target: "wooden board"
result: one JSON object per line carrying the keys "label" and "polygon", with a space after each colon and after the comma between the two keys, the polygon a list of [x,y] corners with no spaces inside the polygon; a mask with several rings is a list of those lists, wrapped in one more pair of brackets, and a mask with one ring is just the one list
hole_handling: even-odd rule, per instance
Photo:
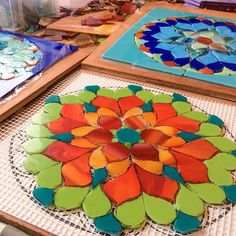
{"label": "wooden board", "polygon": [[87,26],[83,25],[81,25],[81,21],[89,16],[97,17],[101,16],[105,14],[112,14],[108,11],[103,11],[101,12],[100,12],[88,14],[81,16],[70,16],[62,18],[59,20],[47,26],[47,29],[56,30],[67,31],[72,32],[83,33],[101,35],[110,35],[118,29],[122,23],[120,22],[113,22],[109,24],[104,24],[100,26],[94,27]]}
{"label": "wooden board", "polygon": [[25,105],[34,98],[39,95],[55,82],[64,76],[75,68],[80,65],[81,61],[89,55],[95,48],[94,46],[86,48],[82,48],[75,52],[60,60],[54,64],[45,71],[42,74],[39,78],[26,84],[26,86],[15,95],[13,96],[7,101],[1,104],[0,105],[1,109],[0,110],[0,122],[2,121],[12,114]]}
{"label": "wooden board", "polygon": [[192,13],[199,14],[203,14],[212,16],[228,18],[232,20],[236,20],[236,16],[235,14],[216,11],[188,8],[180,6],[174,6],[170,4],[166,3],[156,3],[152,2],[147,4],[138,11],[128,19],[125,23],[87,58],[82,64],[82,68],[93,70],[132,79],[136,81],[148,82],[148,83],[170,87],[188,91],[203,94],[209,96],[216,97],[233,101],[236,101],[236,89],[215,84],[201,81],[194,79],[161,72],[133,66],[125,63],[108,60],[102,58],[103,53],[113,45],[126,31],[149,11],[155,7],[161,8],[174,9],[178,11],[186,11]]}

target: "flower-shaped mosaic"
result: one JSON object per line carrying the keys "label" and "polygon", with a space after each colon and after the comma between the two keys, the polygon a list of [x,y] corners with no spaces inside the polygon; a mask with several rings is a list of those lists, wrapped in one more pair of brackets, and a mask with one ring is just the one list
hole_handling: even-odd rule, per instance
{"label": "flower-shaped mosaic", "polygon": [[224,22],[217,20],[200,17],[171,17],[148,23],[139,28],[135,36],[135,42],[139,49],[153,59],[168,66],[173,67],[181,68],[186,71],[195,72],[206,74],[229,75],[236,74],[236,24],[231,22]]}
{"label": "flower-shaped mosaic", "polygon": [[231,203],[236,201],[236,188],[231,171],[236,169],[236,144],[223,136],[223,121],[216,116],[193,110],[186,97],[179,94],[155,94],[139,86],[131,85],[126,88],[121,88],[114,91],[94,85],[85,87],[85,90],[76,95],[52,96],[45,100],[44,110],[32,118],[32,125],[28,127],[27,132],[29,139],[23,146],[28,156],[24,161],[24,165],[27,170],[37,175],[36,180],[38,186],[33,191],[34,197],[44,206],[55,205],[58,209],[69,210],[82,207],[83,211],[93,220],[98,231],[114,234],[120,234],[124,228],[139,228],[148,218],[160,225],[172,225],[175,231],[185,234],[199,229],[201,225],[201,219],[207,208],[205,204],[223,204],[227,202]]}
{"label": "flower-shaped mosaic", "polygon": [[6,34],[0,32],[0,79],[5,80],[12,79],[27,72],[31,71],[34,66],[36,66],[41,59],[41,53],[36,45],[29,41],[28,39],[19,37],[14,35]]}

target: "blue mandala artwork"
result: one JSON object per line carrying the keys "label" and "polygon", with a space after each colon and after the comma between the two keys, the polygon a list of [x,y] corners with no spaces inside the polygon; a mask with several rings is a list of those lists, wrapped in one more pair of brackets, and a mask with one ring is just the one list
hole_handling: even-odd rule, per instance
{"label": "blue mandala artwork", "polygon": [[194,72],[205,74],[230,75],[236,75],[236,24],[229,22],[225,22],[209,18],[191,16],[189,17],[171,17],[147,23],[137,30],[134,37],[137,47],[144,53],[153,59],[168,66],[180,68],[185,71]]}

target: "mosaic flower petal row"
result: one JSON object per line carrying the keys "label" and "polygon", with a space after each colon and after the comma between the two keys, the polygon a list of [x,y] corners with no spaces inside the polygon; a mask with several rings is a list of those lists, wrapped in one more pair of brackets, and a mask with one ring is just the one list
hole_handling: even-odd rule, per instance
{"label": "mosaic flower petal row", "polygon": [[155,60],[168,66],[180,68],[185,71],[196,72],[204,74],[231,75],[236,75],[236,24],[231,22],[223,22],[209,18],[209,19],[201,17],[181,17],[183,18],[169,17],[171,18],[162,19],[154,22],[150,22],[142,26],[135,35],[135,42],[139,49],[144,53]]}
{"label": "mosaic flower petal row", "polygon": [[185,97],[179,94],[155,94],[139,86],[130,85],[126,88],[121,88],[113,90],[94,85],[85,87],[84,91],[74,95],[54,96],[48,97],[45,101],[44,110],[32,117],[32,124],[27,128],[28,141],[23,145],[27,156],[23,164],[27,170],[36,175],[37,186],[33,192],[34,197],[44,206],[55,205],[58,209],[67,210],[81,208],[89,217],[94,219],[94,223],[98,231],[113,234],[120,234],[126,228],[139,228],[149,219],[160,225],[171,225],[174,231],[184,234],[198,230],[201,226],[201,218],[207,209],[206,204],[218,205],[236,202],[236,186],[231,172],[236,169],[236,144],[229,139],[224,137],[223,128],[223,121],[217,116],[194,110]]}
{"label": "mosaic flower petal row", "polygon": [[0,80],[5,80],[12,79],[18,76],[28,72],[41,60],[42,54],[36,45],[30,42],[28,39],[24,38],[24,39],[17,36],[11,35],[7,35],[7,36],[0,32]]}

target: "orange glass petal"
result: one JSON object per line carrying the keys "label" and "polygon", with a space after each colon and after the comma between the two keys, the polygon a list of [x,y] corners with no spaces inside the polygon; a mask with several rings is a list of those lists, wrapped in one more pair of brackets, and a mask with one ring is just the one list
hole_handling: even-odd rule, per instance
{"label": "orange glass petal", "polygon": [[171,136],[168,136],[163,133],[162,132],[155,129],[147,129],[143,131],[142,130],[141,136],[143,140],[147,143],[152,143],[150,144],[158,145],[171,138],[169,137]]}
{"label": "orange glass petal", "polygon": [[141,115],[143,114],[143,110],[137,107],[136,107],[129,109],[124,115],[124,117],[125,119],[129,117]]}
{"label": "orange glass petal", "polygon": [[139,160],[135,160],[135,159],[133,160],[135,164],[136,164],[143,169],[151,173],[156,174],[161,174],[163,169],[163,164],[159,161]]}
{"label": "orange glass petal", "polygon": [[169,126],[158,126],[154,128],[158,130],[159,130],[165,134],[170,136],[174,136],[179,133],[179,130],[177,128]]}
{"label": "orange glass petal", "polygon": [[179,137],[173,137],[169,139],[162,143],[161,146],[167,148],[179,147],[185,144],[185,140]]}
{"label": "orange glass petal", "polygon": [[120,161],[109,163],[106,168],[107,168],[108,171],[111,176],[118,176],[124,174],[127,170],[130,164],[130,161],[127,157],[127,159]]}
{"label": "orange glass petal", "polygon": [[80,127],[72,130],[71,133],[76,136],[79,137],[85,136],[86,135],[92,131],[98,128],[91,126],[82,126],[84,127]]}
{"label": "orange glass petal", "polygon": [[147,125],[147,123],[142,116],[133,116],[135,117],[130,117],[125,120],[124,123],[126,126],[132,129],[138,129],[142,130],[146,129]]}
{"label": "orange glass petal", "polygon": [[111,140],[112,140],[114,136],[113,135],[110,131],[105,129],[100,128],[95,130],[94,130],[89,133],[84,137],[93,143],[100,145],[101,145],[111,142]]}
{"label": "orange glass petal", "polygon": [[156,149],[151,145],[149,144],[145,144],[145,143],[143,144],[136,144],[132,146],[130,152],[133,158],[141,160],[149,160],[158,161],[158,153]]}
{"label": "orange glass petal", "polygon": [[102,128],[107,129],[116,129],[116,130],[121,128],[122,124],[121,120],[119,118],[113,117],[107,117],[103,116],[101,117],[100,118],[98,123]]}
{"label": "orange glass petal", "polygon": [[156,123],[156,114],[152,112],[146,112],[142,114],[143,118],[148,122],[149,126],[150,127],[154,127]]}
{"label": "orange glass petal", "polygon": [[153,104],[153,108],[155,113],[156,113],[157,117],[157,123],[161,122],[174,117],[177,115],[176,111],[173,107],[172,104],[156,103],[157,104]]}
{"label": "orange glass petal", "polygon": [[92,143],[85,138],[81,137],[76,137],[78,138],[75,138],[71,140],[71,144],[78,147],[87,148],[95,148],[98,146],[96,145],[93,143]]}
{"label": "orange glass petal", "polygon": [[114,117],[118,117],[116,113],[110,109],[106,108],[100,108],[97,110],[97,114],[100,116],[105,116]]}
{"label": "orange glass petal", "polygon": [[85,113],[85,117],[88,122],[92,125],[97,125],[98,123],[98,121],[99,117],[97,113],[89,112],[90,113]]}
{"label": "orange glass petal", "polygon": [[101,149],[99,148],[95,150],[91,153],[89,162],[90,166],[94,168],[95,169],[106,167],[107,163],[107,161]]}
{"label": "orange glass petal", "polygon": [[167,150],[160,148],[158,149],[159,153],[159,159],[163,164],[170,165],[175,165],[176,163],[175,157]]}

